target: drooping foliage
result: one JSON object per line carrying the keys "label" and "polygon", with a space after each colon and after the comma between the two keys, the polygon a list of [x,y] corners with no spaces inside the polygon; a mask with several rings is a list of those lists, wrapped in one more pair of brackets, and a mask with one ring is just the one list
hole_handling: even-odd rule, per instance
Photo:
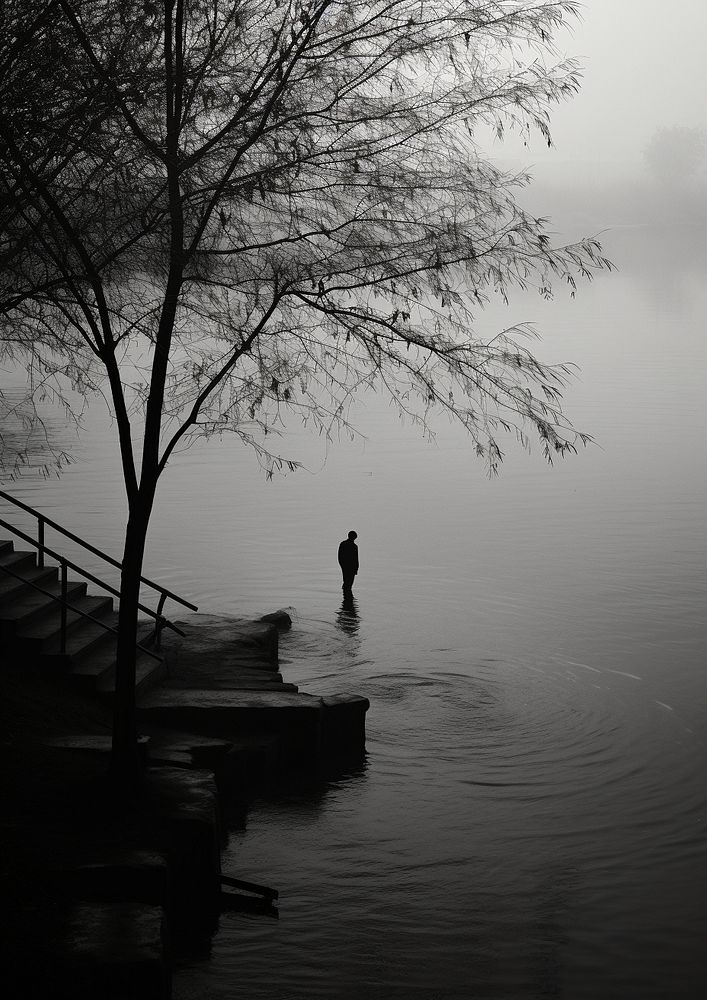
{"label": "drooping foliage", "polygon": [[522,328],[484,339],[475,335],[475,319],[488,298],[515,285],[549,293],[557,279],[570,281],[604,264],[595,242],[553,250],[541,221],[522,211],[515,196],[524,179],[505,174],[488,159],[476,136],[512,127],[536,129],[549,140],[549,107],[578,88],[573,63],[546,64],[553,34],[575,4],[504,2],[280,2],[57,2],[16,4],[16,31],[6,33],[2,80],[3,187],[23,195],[12,267],[4,271],[5,332],[62,372],[81,390],[97,387],[113,367],[144,403],[150,393],[153,355],[166,356],[160,466],[181,435],[228,426],[256,447],[268,463],[278,458],[264,436],[282,409],[300,409],[312,423],[328,427],[354,389],[368,383],[382,383],[402,408],[424,422],[430,408],[446,409],[463,422],[492,469],[500,459],[497,428],[536,429],[550,456],[577,443],[558,408],[565,371],[543,366],[529,353]]}

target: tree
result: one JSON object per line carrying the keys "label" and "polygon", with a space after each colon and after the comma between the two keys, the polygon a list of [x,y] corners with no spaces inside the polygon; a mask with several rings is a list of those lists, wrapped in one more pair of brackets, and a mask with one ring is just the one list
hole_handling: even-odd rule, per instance
{"label": "tree", "polygon": [[[553,282],[574,282],[607,265],[595,240],[553,249],[543,220],[530,216],[517,203],[516,192],[528,179],[503,173],[484,155],[479,136],[485,128],[535,128],[550,142],[549,107],[578,90],[577,68],[572,62],[554,62],[552,36],[576,10],[573,2],[502,0],[168,0],[54,0],[35,4],[31,28],[15,33],[1,71],[0,128],[3,184],[21,193],[22,210],[0,290],[4,349],[64,387],[109,394],[119,436],[128,510],[121,588],[113,757],[117,770],[126,775],[135,762],[135,646],[139,579],[157,482],[174,450],[193,437],[228,428],[255,450],[268,471],[295,466],[270,444],[281,417],[294,414],[323,432],[347,421],[347,403],[360,386],[379,385],[425,429],[432,411],[442,410],[461,422],[492,472],[503,458],[496,434],[513,430],[525,446],[534,431],[550,461],[588,440],[563,418],[560,395],[569,370],[542,364],[527,348],[523,326],[484,339],[475,333],[476,316],[490,297],[517,286],[552,295]],[[22,99],[24,74],[38,71],[49,48],[60,58],[49,113]]]}

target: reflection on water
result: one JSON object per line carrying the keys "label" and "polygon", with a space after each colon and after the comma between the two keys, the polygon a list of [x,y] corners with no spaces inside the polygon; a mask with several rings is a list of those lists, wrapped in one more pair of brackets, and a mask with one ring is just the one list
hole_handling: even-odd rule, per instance
{"label": "reflection on water", "polygon": [[[280,889],[280,921],[225,913],[209,961],[179,971],[175,1000],[310,1000],[432,1000],[532,1000],[549,995],[574,1000],[702,1000],[707,994],[704,942],[707,929],[707,670],[707,534],[704,400],[707,396],[707,290],[689,269],[680,275],[680,295],[655,298],[656,255],[672,245],[660,235],[622,232],[621,247],[633,266],[593,285],[573,301],[519,302],[487,313],[490,330],[533,318],[546,337],[538,349],[546,360],[576,360],[583,370],[566,403],[577,425],[595,434],[598,445],[548,471],[539,459],[510,452],[500,479],[488,482],[455,429],[441,427],[436,448],[393,421],[378,397],[368,397],[356,420],[368,438],[365,447],[341,441],[317,476],[302,473],[268,484],[237,446],[218,441],[174,458],[160,490],[145,573],[213,613],[256,616],[292,604],[298,613],[280,648],[284,678],[313,693],[359,692],[370,699],[366,768],[252,803],[244,829],[233,825],[223,870]],[[96,418],[78,460],[58,481],[14,484],[13,491],[112,554],[120,554],[124,505],[111,429]],[[343,597],[335,547],[351,522],[365,542],[355,596]],[[290,450],[311,469],[323,465],[320,441],[295,433]],[[676,288],[667,255],[662,263],[665,288]]]}
{"label": "reflection on water", "polygon": [[337,613],[337,624],[340,629],[350,635],[354,636],[358,633],[360,626],[357,603],[351,591],[345,591],[343,595],[342,603],[341,607]]}

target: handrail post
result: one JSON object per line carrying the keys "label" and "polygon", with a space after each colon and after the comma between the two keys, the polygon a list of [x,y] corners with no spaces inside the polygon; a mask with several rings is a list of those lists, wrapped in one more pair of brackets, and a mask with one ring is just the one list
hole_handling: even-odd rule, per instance
{"label": "handrail post", "polygon": [[162,590],[156,613],[155,630],[155,649],[159,652],[161,645],[161,636],[163,628],[164,619],[162,613],[167,596],[165,592]]}
{"label": "handrail post", "polygon": [[67,633],[67,607],[68,595],[67,566],[66,562],[62,558],[61,563],[61,621],[60,644],[60,651],[61,655],[66,655]]}
{"label": "handrail post", "polygon": [[42,515],[38,515],[38,523],[37,527],[38,535],[38,555],[37,564],[40,569],[44,568],[45,521],[44,517]]}

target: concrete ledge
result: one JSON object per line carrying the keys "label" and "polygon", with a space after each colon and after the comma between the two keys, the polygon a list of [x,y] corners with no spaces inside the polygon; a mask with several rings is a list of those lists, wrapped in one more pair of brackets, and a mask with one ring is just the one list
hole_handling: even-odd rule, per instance
{"label": "concrete ledge", "polygon": [[49,898],[23,905],[2,944],[13,946],[3,956],[2,979],[5,996],[25,1000],[168,1000],[171,994],[171,959],[163,912],[160,907],[131,902],[76,901]]}
{"label": "concrete ledge", "polygon": [[359,755],[365,751],[366,734],[365,727],[366,714],[370,706],[369,699],[357,695],[341,694],[322,698],[322,724],[321,729],[322,737],[321,746],[323,754],[328,756]]}
{"label": "concrete ledge", "polygon": [[194,614],[174,622],[187,633],[183,638],[165,631],[161,650],[168,664],[170,685],[215,686],[227,682],[235,671],[245,668],[277,673],[279,630],[276,624],[207,614]]}
{"label": "concrete ledge", "polygon": [[[110,734],[80,734],[66,735],[59,737],[49,737],[42,740],[43,744],[48,747],[100,757],[107,758],[111,751],[112,743],[112,738]],[[147,764],[150,740],[148,736],[139,736],[137,742],[139,759],[144,768]]]}
{"label": "concrete ledge", "polygon": [[[181,640],[170,639],[170,676],[164,688],[141,698],[138,710],[141,724],[156,736],[155,727],[183,730],[232,741],[257,735],[276,735],[281,743],[280,765],[318,761],[323,757],[361,755],[365,747],[365,715],[371,703],[361,696],[345,694],[322,698],[299,692],[296,685],[283,683],[277,660],[278,629],[290,628],[292,620],[287,611],[281,610],[265,616],[258,622],[212,615],[194,614],[179,622],[188,634]],[[174,763],[186,767],[186,757],[181,753],[174,756]]]}
{"label": "concrete ledge", "polygon": [[[171,995],[171,975],[166,953],[162,909],[133,903],[82,903],[74,904],[68,916],[60,975],[56,977],[54,987],[49,995],[65,997],[75,1000],[94,1000],[98,997],[141,1000],[167,1000]],[[59,992],[54,991],[60,983]]]}
{"label": "concrete ledge", "polygon": [[147,822],[144,836],[150,837],[155,847],[166,853],[169,869],[169,892],[166,904],[171,926],[179,933],[209,934],[215,929],[219,916],[221,827],[216,785],[210,772],[161,767],[148,770],[144,783]]}
{"label": "concrete ledge", "polygon": [[87,901],[120,902],[129,901],[163,907],[170,896],[170,877],[167,858],[164,852],[128,849],[104,853],[98,858],[77,866],[47,873],[47,882],[52,885],[58,897]]}
{"label": "concrete ledge", "polygon": [[157,691],[147,696],[138,707],[139,718],[152,725],[156,724],[236,741],[242,734],[271,733],[280,737],[284,753],[296,760],[317,758],[321,745],[321,717],[322,699],[312,695],[282,691],[263,691],[178,689]]}

